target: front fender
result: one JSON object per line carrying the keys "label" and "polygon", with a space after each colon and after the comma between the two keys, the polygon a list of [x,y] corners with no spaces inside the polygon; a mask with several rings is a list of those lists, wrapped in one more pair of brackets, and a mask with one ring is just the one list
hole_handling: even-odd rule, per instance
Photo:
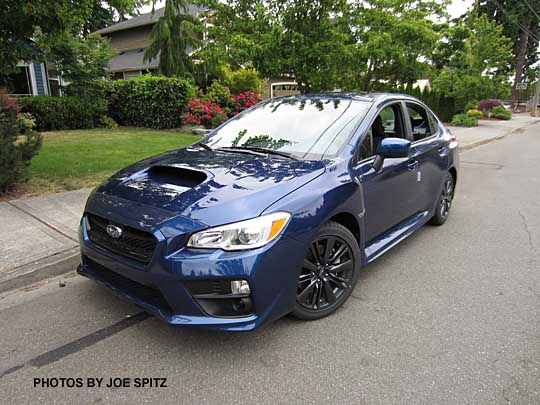
{"label": "front fender", "polygon": [[334,168],[323,175],[268,207],[264,213],[268,213],[282,210],[290,212],[292,216],[291,221],[287,227],[285,235],[300,242],[306,248],[320,227],[338,214],[347,214],[354,217],[360,231],[359,245],[363,260],[365,260],[364,253],[364,200],[361,184],[355,181],[347,171],[340,172]]}

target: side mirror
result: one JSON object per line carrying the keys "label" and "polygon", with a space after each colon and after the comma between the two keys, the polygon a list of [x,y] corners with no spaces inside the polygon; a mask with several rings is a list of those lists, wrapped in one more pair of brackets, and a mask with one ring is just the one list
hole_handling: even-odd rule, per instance
{"label": "side mirror", "polygon": [[373,165],[374,169],[378,171],[382,168],[384,159],[391,158],[406,158],[409,156],[411,141],[400,138],[384,138],[380,144],[377,150],[376,156]]}

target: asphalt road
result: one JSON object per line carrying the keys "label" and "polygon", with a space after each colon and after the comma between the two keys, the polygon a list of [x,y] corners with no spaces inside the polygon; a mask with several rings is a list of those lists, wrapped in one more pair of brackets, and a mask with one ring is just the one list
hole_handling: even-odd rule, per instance
{"label": "asphalt road", "polygon": [[[2,402],[92,402],[231,403],[241,402],[272,403],[540,403],[540,124],[525,132],[463,153],[457,196],[448,222],[441,228],[427,226],[364,270],[352,298],[334,316],[308,323],[286,318],[253,333],[243,334],[206,332],[172,328],[144,314],[92,282],[74,276],[61,288],[56,279],[45,285],[0,299],[0,396]],[[54,388],[34,387],[34,379],[65,377],[167,378],[167,388]]]}

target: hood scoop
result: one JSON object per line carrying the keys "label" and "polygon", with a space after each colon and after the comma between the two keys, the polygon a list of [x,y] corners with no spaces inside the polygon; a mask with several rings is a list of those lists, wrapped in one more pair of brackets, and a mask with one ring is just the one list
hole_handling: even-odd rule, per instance
{"label": "hood scoop", "polygon": [[144,170],[136,173],[129,177],[115,190],[116,194],[123,196],[124,192],[128,190],[135,193],[141,198],[151,200],[162,197],[171,198],[190,190],[207,180],[207,175],[200,171],[180,167],[164,165],[156,165]]}
{"label": "hood scoop", "polygon": [[194,170],[173,166],[155,165],[157,166],[152,166],[146,171],[147,179],[160,184],[167,184],[181,187],[192,188],[202,183],[207,179],[207,175],[200,171]]}

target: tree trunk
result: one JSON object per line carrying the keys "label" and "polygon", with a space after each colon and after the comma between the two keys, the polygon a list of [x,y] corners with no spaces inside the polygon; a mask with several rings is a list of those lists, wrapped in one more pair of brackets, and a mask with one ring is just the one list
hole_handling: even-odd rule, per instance
{"label": "tree trunk", "polygon": [[521,83],[523,76],[524,69],[528,44],[529,37],[526,31],[522,31],[518,53],[515,60],[515,67],[516,71],[514,83],[512,89],[512,96],[514,108],[516,108],[518,104],[519,98],[519,92],[516,87],[518,83]]}

